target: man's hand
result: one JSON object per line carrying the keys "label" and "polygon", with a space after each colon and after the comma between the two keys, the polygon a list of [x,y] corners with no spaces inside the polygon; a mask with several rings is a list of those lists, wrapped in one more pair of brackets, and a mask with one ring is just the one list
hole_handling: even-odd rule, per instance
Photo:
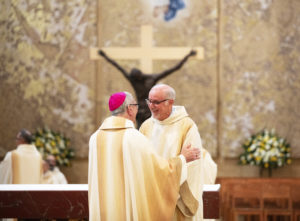
{"label": "man's hand", "polygon": [[191,56],[193,56],[197,54],[197,51],[195,50],[191,50],[190,53]]}
{"label": "man's hand", "polygon": [[105,55],[104,51],[100,49],[98,52],[99,55],[105,56]]}
{"label": "man's hand", "polygon": [[190,162],[195,160],[200,159],[200,149],[198,148],[191,148],[191,144],[190,144],[183,146],[183,147],[181,151],[181,154],[185,157],[186,161],[186,162]]}

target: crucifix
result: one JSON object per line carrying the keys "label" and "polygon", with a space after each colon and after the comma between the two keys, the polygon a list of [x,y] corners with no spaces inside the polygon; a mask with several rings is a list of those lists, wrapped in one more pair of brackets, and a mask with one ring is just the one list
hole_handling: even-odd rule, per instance
{"label": "crucifix", "polygon": [[[139,110],[137,116],[137,126],[139,127],[143,121],[150,117],[151,115],[147,105],[145,101],[151,88],[161,79],[181,68],[188,58],[192,56],[198,59],[203,59],[204,50],[200,47],[193,48],[189,47],[153,47],[152,44],[153,35],[152,26],[146,25],[141,27],[141,47],[103,47],[102,49],[96,48],[92,48],[90,51],[90,59],[97,59],[101,56],[118,69],[131,84],[134,89],[139,105]],[[160,73],[152,73],[152,61],[155,60],[175,60],[182,59],[179,63],[173,67]],[[134,60],[140,60],[140,69],[134,68],[129,73],[115,61],[119,59]]]}

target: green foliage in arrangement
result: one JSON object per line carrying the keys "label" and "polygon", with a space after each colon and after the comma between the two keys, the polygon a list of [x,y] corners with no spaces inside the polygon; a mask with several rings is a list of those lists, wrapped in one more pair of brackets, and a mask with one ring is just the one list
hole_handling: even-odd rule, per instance
{"label": "green foliage in arrangement", "polygon": [[245,152],[241,154],[239,159],[239,163],[243,165],[247,165],[247,164],[260,166],[262,168],[275,168],[284,166],[286,164],[291,164],[291,153],[290,155],[291,150],[290,146],[284,138],[281,138],[276,135],[274,130],[270,131],[265,129],[260,132],[251,136],[246,141],[242,146]]}
{"label": "green foliage in arrangement", "polygon": [[70,159],[74,158],[75,154],[73,149],[70,146],[70,139],[65,137],[64,135],[58,132],[55,132],[47,128],[40,129],[40,127],[34,134],[34,143],[37,148],[42,155],[44,160],[49,155],[54,155],[56,159],[58,167],[59,166],[70,166]]}

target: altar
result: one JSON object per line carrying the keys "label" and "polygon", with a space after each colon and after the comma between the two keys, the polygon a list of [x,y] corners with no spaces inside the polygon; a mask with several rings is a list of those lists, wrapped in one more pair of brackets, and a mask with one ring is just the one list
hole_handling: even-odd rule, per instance
{"label": "altar", "polygon": [[[0,218],[13,218],[36,219],[88,219],[88,184],[82,184],[52,185],[24,184],[12,184],[8,185],[0,185]],[[204,211],[204,218],[219,218],[219,198],[220,184],[215,185],[204,185],[203,199]]]}

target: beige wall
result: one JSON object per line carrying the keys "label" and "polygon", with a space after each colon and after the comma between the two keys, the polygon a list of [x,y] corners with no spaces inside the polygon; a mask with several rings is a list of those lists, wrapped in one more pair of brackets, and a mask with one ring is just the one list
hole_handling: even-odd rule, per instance
{"label": "beige wall", "polygon": [[39,127],[47,126],[56,131],[60,131],[72,139],[72,144],[76,149],[78,157],[87,157],[88,137],[95,128],[94,121],[94,106],[93,95],[94,89],[95,63],[89,60],[88,47],[96,44],[96,4],[93,0],[89,2],[79,1],[56,2],[52,1],[32,1],[28,2],[18,1],[0,1],[0,43],[1,47],[0,56],[0,92],[1,96],[0,103],[0,134],[1,138],[0,145],[0,155],[3,156],[7,150],[15,148],[15,136],[22,127],[34,131]]}
{"label": "beige wall", "polygon": [[[212,153],[219,165],[219,176],[254,176],[258,174],[255,168],[242,167],[236,164],[236,157],[242,152],[241,143],[250,135],[265,127],[275,128],[281,136],[287,138],[292,147],[293,158],[300,156],[300,79],[299,74],[300,38],[299,34],[300,21],[297,17],[300,11],[300,4],[298,0],[248,1],[215,0],[211,1],[189,1],[186,9],[179,11],[176,19],[166,23],[159,17],[155,19],[143,0],[120,1],[116,0],[82,1],[34,1],[26,2],[15,0],[0,2],[0,114],[0,157],[15,147],[15,136],[20,128],[27,128],[34,132],[38,127],[47,126],[54,130],[61,131],[71,138],[72,144],[76,151],[76,157],[71,168],[63,168],[71,182],[86,182],[88,143],[89,136],[108,114],[106,106],[109,95],[114,92],[124,90],[133,91],[130,85],[118,71],[101,59],[97,62],[89,60],[89,48],[97,45],[109,47],[139,46],[140,25],[150,24],[154,27],[153,45],[159,47],[187,46],[191,47],[202,46],[205,51],[205,60],[191,60],[180,70],[161,81],[173,86],[177,93],[176,104],[185,106],[188,112],[197,124],[205,147]],[[278,176],[299,176],[299,161],[294,161],[289,167],[278,169]],[[173,66],[177,61],[155,61],[154,72],[159,72]],[[139,65],[136,61],[118,61],[128,70]]]}
{"label": "beige wall", "polygon": [[300,34],[299,30],[300,22],[296,15],[300,12],[300,2],[296,0],[283,1],[279,0],[269,1],[228,1],[223,2],[221,21],[222,28],[221,65],[221,88],[222,116],[221,144],[223,156],[235,156],[240,150],[240,143],[251,134],[263,128],[275,128],[277,132],[291,143],[293,156],[300,156],[300,150],[299,146],[300,140],[300,91],[299,58]]}

